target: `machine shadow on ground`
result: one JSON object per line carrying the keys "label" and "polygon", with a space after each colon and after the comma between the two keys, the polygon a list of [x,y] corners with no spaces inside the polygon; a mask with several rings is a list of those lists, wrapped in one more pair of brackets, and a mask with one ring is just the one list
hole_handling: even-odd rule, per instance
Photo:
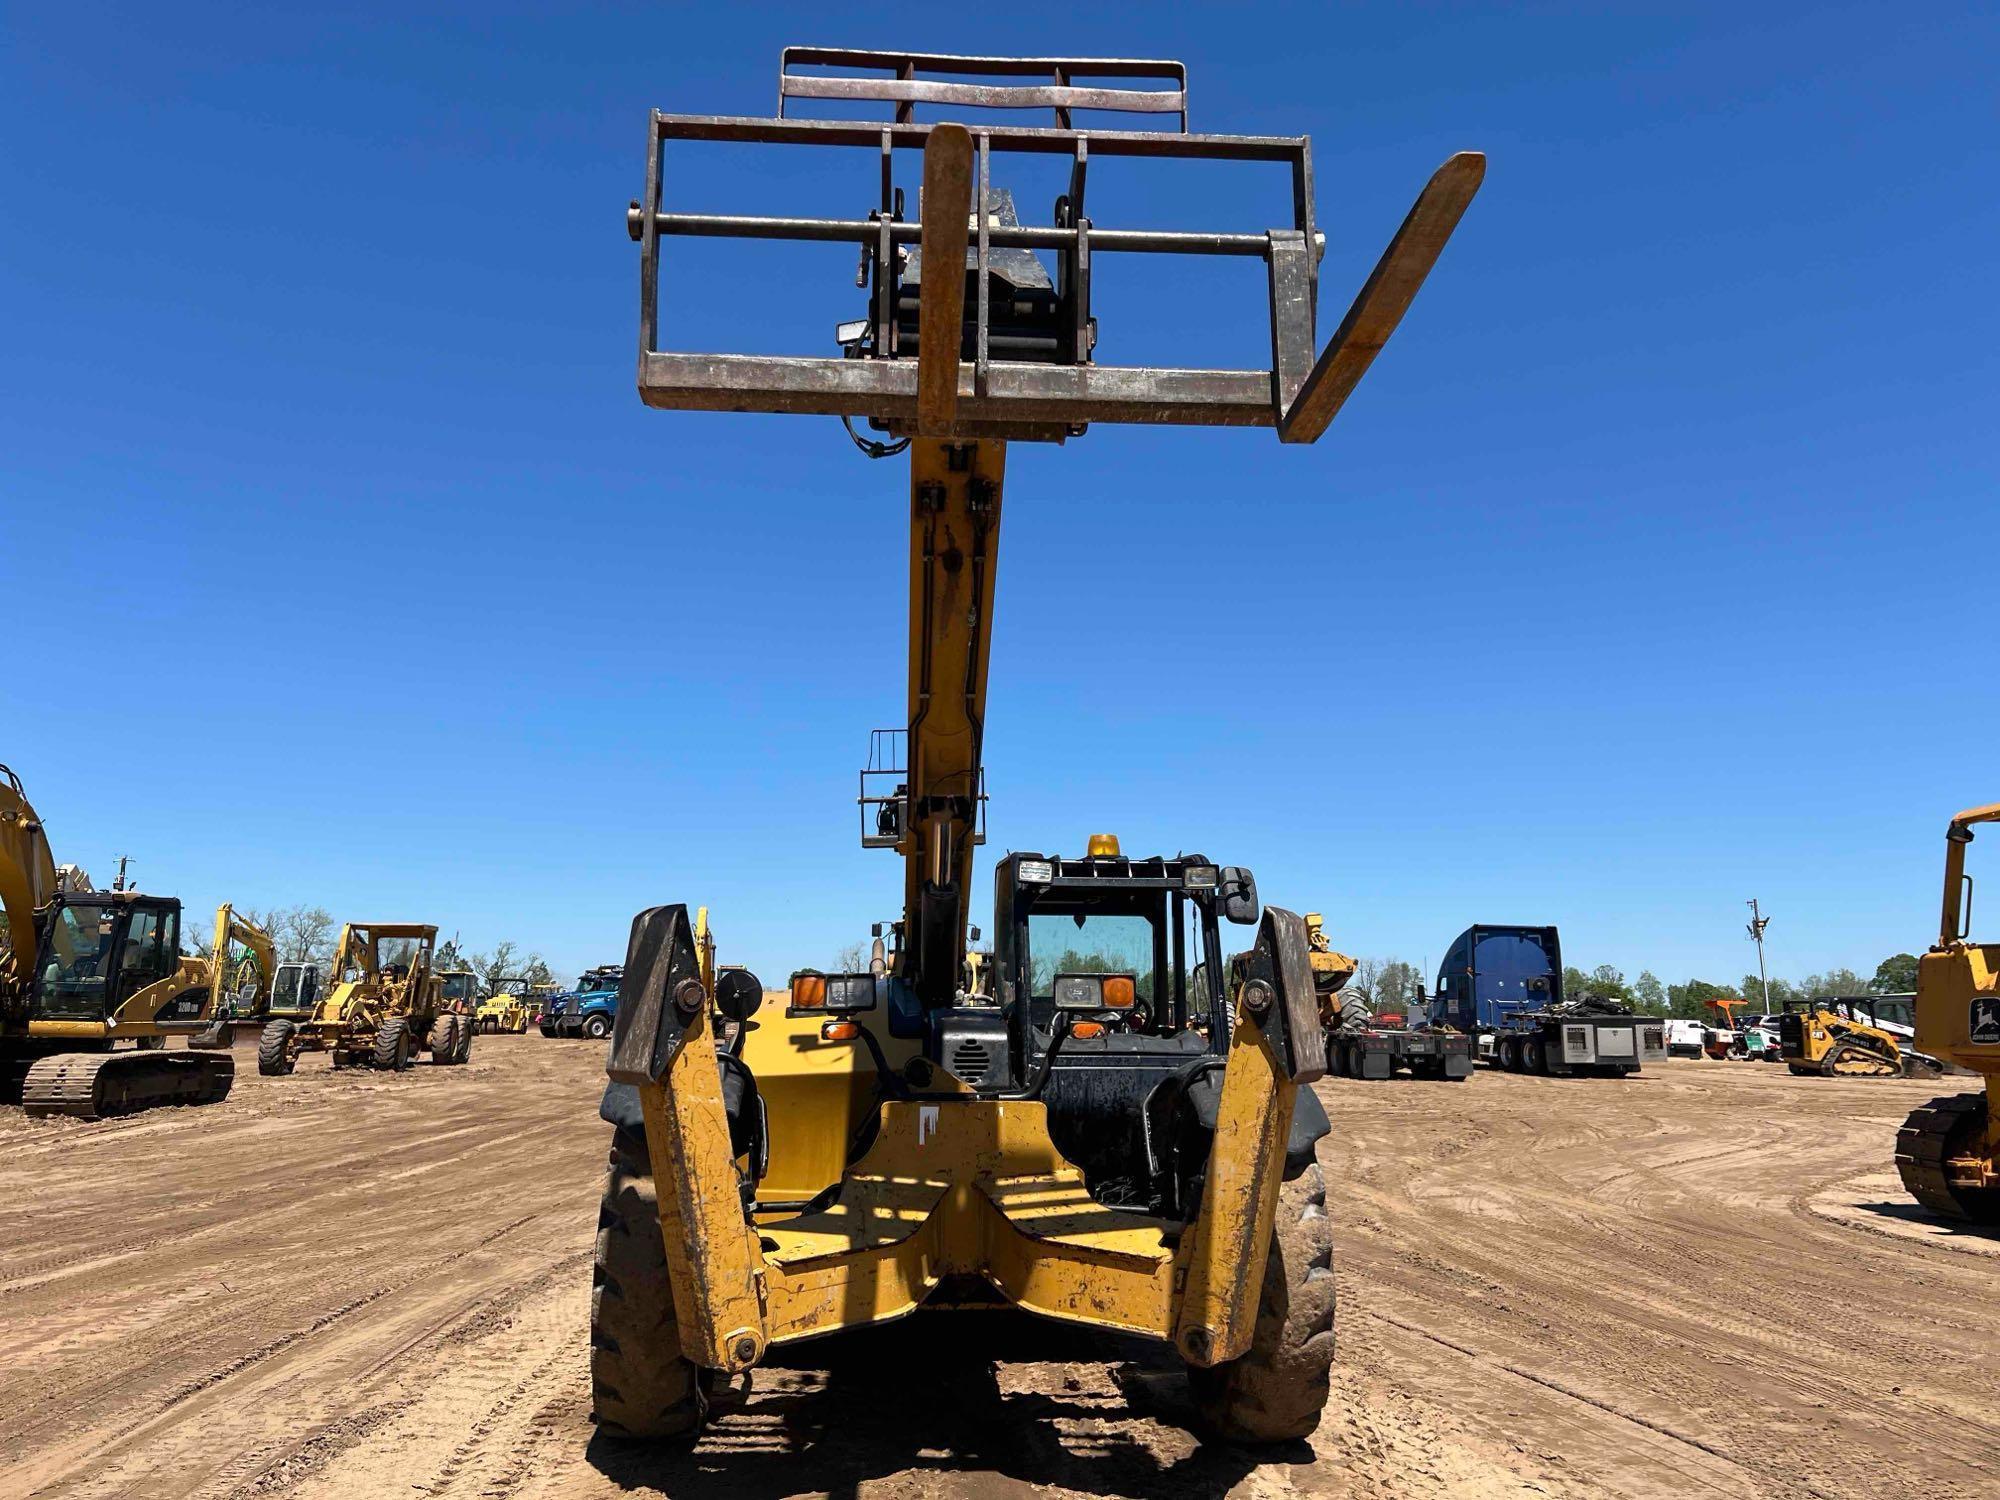
{"label": "machine shadow on ground", "polygon": [[1910,1202],[1881,1200],[1852,1203],[1853,1210],[1921,1230],[1944,1239],[1969,1241],[1978,1244],[2000,1247],[2000,1225],[1990,1226],[1945,1218],[1920,1205]]}
{"label": "machine shadow on ground", "polygon": [[[860,1330],[794,1348],[787,1364],[759,1371],[748,1399],[734,1393],[718,1398],[699,1442],[691,1451],[593,1436],[586,1458],[604,1477],[629,1490],[657,1490],[681,1500],[781,1500],[806,1488],[841,1500],[877,1480],[926,1471],[960,1476],[965,1495],[986,1494],[993,1477],[1105,1496],[1211,1496],[1223,1494],[1262,1465],[1311,1463],[1314,1451],[1303,1441],[1257,1449],[1203,1441],[1177,1355],[1152,1341],[1064,1327],[1009,1311],[921,1315],[884,1328]],[[999,1371],[1006,1364],[1073,1364],[1104,1370],[1117,1392],[1073,1376],[1037,1382],[1048,1389],[1005,1389]],[[809,1456],[809,1482],[799,1466]]]}

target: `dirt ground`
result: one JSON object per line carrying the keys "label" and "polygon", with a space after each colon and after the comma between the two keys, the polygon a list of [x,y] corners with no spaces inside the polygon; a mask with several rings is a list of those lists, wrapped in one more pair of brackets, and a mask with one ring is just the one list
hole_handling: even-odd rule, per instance
{"label": "dirt ground", "polygon": [[1797,1079],[1762,1065],[1676,1062],[1624,1083],[1482,1075],[1467,1083],[1323,1083],[1336,1133],[1324,1146],[1342,1302],[1333,1400],[1313,1441],[1266,1454],[1198,1442],[1173,1360],[1151,1346],[992,1315],[926,1320],[806,1347],[725,1406],[694,1453],[658,1455],[593,1437],[586,1373],[589,1266],[606,1132],[595,1117],[603,1048],[531,1037],[480,1039],[469,1068],[335,1076],[315,1057],[292,1079],[259,1079],[246,1048],[226,1104],[93,1124],[0,1118],[0,1495],[83,1497],[453,1497],[1113,1496],[1986,1496],[2000,1491],[2000,1240],[1936,1229],[1905,1205],[1887,1166],[1896,1123],[1935,1084]]}

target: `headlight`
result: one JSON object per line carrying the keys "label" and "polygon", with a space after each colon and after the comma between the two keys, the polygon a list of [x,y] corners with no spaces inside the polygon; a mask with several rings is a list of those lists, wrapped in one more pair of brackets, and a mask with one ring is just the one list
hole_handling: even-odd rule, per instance
{"label": "headlight", "polygon": [[1130,1010],[1135,1002],[1136,990],[1134,977],[1127,975],[1057,974],[1053,987],[1054,1004],[1061,1010]]}
{"label": "headlight", "polygon": [[1191,865],[1184,868],[1183,879],[1184,888],[1192,890],[1197,889],[1213,889],[1219,884],[1219,875],[1216,867],[1203,865]]}
{"label": "headlight", "polygon": [[836,343],[843,346],[860,343],[865,337],[869,329],[868,319],[839,322],[836,326]]}
{"label": "headlight", "polygon": [[1051,883],[1053,876],[1052,862],[1039,860],[1024,860],[1017,863],[1017,877],[1020,882],[1044,884]]}

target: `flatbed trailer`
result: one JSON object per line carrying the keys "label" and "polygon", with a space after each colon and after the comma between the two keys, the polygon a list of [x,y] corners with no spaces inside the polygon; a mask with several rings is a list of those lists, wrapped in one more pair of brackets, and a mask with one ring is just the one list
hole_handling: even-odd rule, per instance
{"label": "flatbed trailer", "polygon": [[1388,1079],[1400,1070],[1412,1077],[1459,1082],[1469,1078],[1474,1070],[1473,1041],[1467,1034],[1450,1029],[1408,1028],[1364,1026],[1358,1029],[1344,1029],[1329,1038],[1329,1072],[1339,1076],[1370,1079]]}

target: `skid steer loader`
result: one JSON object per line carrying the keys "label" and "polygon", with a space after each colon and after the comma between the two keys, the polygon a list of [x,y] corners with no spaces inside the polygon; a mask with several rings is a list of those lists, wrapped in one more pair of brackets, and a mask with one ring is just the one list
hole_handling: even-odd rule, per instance
{"label": "skid steer loader", "polygon": [[61,877],[41,822],[13,771],[0,765],[0,899],[8,923],[0,949],[0,1092],[23,1103],[27,1113],[92,1119],[160,1105],[212,1103],[227,1097],[234,1081],[234,1062],[225,1052],[165,1050],[173,1037],[213,1046],[223,1041],[229,987],[248,980],[251,1006],[262,998],[262,982],[233,970],[229,960],[231,938],[245,938],[268,974],[269,938],[224,905],[217,913],[215,957],[189,957],[180,952],[183,906],[178,898],[147,895],[132,889],[94,890],[86,877]]}
{"label": "skid steer loader", "polygon": [[[640,397],[656,408],[836,415],[870,456],[910,456],[908,717],[873,737],[859,792],[862,844],[901,855],[905,905],[880,971],[797,974],[770,999],[748,971],[714,971],[684,904],[643,910],[633,923],[601,1113],[614,1128],[592,1310],[594,1415],[606,1432],[653,1439],[695,1432],[715,1382],[750,1370],[777,1346],[926,1309],[1016,1306],[1066,1322],[1151,1336],[1178,1349],[1207,1422],[1235,1439],[1293,1439],[1314,1430],[1329,1389],[1333,1279],[1316,1144],[1329,1127],[1309,1084],[1324,1072],[1324,1036],[1307,925],[1291,911],[1261,907],[1250,871],[1193,853],[1137,857],[1101,833],[1070,853],[1009,853],[995,865],[991,961],[967,982],[973,851],[984,840],[982,743],[1007,443],[1069,441],[1094,422],[1269,427],[1290,444],[1316,440],[1398,323],[1479,184],[1484,159],[1464,153],[1435,173],[1323,352],[1315,337],[1320,252],[1307,139],[1188,132],[1186,71],[1175,62],[986,58],[787,48],[776,119],[652,114],[645,195],[627,214],[641,260]],[[667,247],[681,236],[731,236],[858,246],[864,303],[826,358],[675,352],[660,347]],[[1260,261],[1269,301],[1269,368],[1232,370],[1099,364],[1117,341],[1092,312],[1093,279],[1112,258],[1155,253]],[[871,156],[880,188],[847,219],[680,212],[665,201],[678,153],[709,141]],[[1129,160],[1224,163],[1283,175],[1291,222],[1248,232],[1117,228],[1092,222],[1087,183]],[[1022,224],[994,164],[1026,155],[1062,163],[1068,181],[1046,225]],[[919,122],[917,107],[1053,110],[1054,127]],[[888,119],[787,119],[792,101],[875,107]],[[1078,128],[1073,111],[1123,112],[1164,128]],[[921,161],[919,219],[906,218],[898,166]],[[1226,924],[1255,928],[1247,952],[1223,952]]]}
{"label": "skid steer loader", "polygon": [[259,1041],[258,1071],[265,1076],[290,1075],[305,1052],[326,1052],[335,1070],[362,1065],[395,1072],[410,1066],[424,1052],[439,1066],[468,1061],[472,1028],[445,997],[445,977],[431,967],[438,929],[428,924],[370,923],[344,925],[333,962],[331,983],[303,1017],[276,1014],[265,1027]]}
{"label": "skid steer loader", "polygon": [[1793,1075],[1841,1077],[1873,1076],[1898,1077],[1905,1075],[1905,1060],[1896,1038],[1887,1031],[1844,1014],[1817,1000],[1786,1000],[1778,1025],[1781,1055]]}
{"label": "skid steer loader", "polygon": [[1939,1214],[1989,1225],[2000,1224],[2000,1113],[1993,1108],[1995,1080],[2000,1077],[2000,944],[1970,941],[1973,882],[1964,865],[1975,826],[2000,821],[2000,803],[1961,811],[1948,825],[1943,902],[1938,942],[1919,960],[1914,1045],[1928,1056],[1981,1075],[1981,1090],[1936,1098],[1910,1114],[1897,1137],[1895,1161],[1905,1187],[1921,1204]]}

